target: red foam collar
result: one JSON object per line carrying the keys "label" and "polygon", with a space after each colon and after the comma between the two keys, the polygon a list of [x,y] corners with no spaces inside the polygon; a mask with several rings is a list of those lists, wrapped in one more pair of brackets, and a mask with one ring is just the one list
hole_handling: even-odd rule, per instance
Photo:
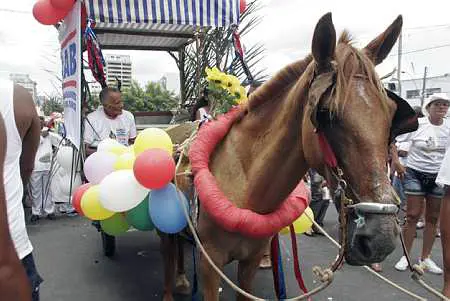
{"label": "red foam collar", "polygon": [[308,204],[309,193],[302,180],[300,183],[276,211],[268,214],[259,214],[248,209],[237,208],[224,194],[220,189],[214,176],[209,169],[209,163],[210,157],[216,146],[225,136],[240,113],[240,109],[232,109],[230,112],[218,117],[218,120],[206,123],[200,129],[196,138],[190,148],[189,157],[194,175],[194,183],[199,195],[201,202],[203,208],[213,220],[226,230],[230,232],[238,232],[244,235],[256,238],[273,236],[283,228],[293,223],[304,211]]}

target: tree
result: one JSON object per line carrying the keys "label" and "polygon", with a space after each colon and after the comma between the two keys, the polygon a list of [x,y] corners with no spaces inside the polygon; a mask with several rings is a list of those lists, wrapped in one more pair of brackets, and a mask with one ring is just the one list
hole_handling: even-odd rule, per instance
{"label": "tree", "polygon": [[53,96],[52,96],[43,104],[42,109],[45,115],[48,116],[53,112],[57,112],[61,113],[64,111],[64,107],[63,106],[62,101],[59,97]]}
{"label": "tree", "polygon": [[174,92],[167,90],[158,83],[153,82],[149,82],[142,88],[137,81],[132,81],[130,88],[122,92],[122,98],[125,109],[132,112],[141,111],[168,111],[177,108],[179,102]]}
{"label": "tree", "polygon": [[[199,32],[199,38],[196,43],[192,43],[183,50],[179,52],[178,56],[173,53],[169,52],[176,62],[178,67],[181,71],[182,83],[182,92],[181,99],[184,104],[189,106],[191,102],[197,98],[201,88],[207,85],[205,79],[205,67],[216,67],[220,70],[237,76],[245,86],[249,84],[243,66],[240,61],[233,56],[234,52],[232,38],[237,27],[232,26],[227,28],[220,28],[204,29]],[[260,68],[259,63],[264,57],[265,47],[261,44],[257,44],[249,47],[245,52],[245,59],[247,66],[252,74],[255,81],[263,81],[266,77],[264,68]],[[261,21],[261,17],[255,14],[260,9],[260,4],[258,0],[253,0],[247,4],[246,10],[240,15],[240,24],[237,33],[242,37],[254,29]]]}

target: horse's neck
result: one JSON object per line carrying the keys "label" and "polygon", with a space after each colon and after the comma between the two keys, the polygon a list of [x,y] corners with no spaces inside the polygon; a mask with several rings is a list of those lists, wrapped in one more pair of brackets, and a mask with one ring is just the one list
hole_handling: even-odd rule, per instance
{"label": "horse's neck", "polygon": [[260,213],[268,213],[276,210],[292,191],[299,182],[307,169],[302,148],[302,141],[301,126],[303,118],[303,104],[295,104],[280,100],[268,102],[249,113],[238,123],[234,125],[229,134],[219,147],[212,161],[212,168],[218,180],[219,184],[227,196],[239,206],[248,208]]}

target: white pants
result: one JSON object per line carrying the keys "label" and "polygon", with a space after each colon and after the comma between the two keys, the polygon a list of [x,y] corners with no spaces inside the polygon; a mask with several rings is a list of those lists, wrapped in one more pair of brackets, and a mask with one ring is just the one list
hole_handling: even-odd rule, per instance
{"label": "white pants", "polygon": [[30,197],[32,201],[32,214],[40,216],[54,213],[54,203],[51,196],[50,190],[48,186],[49,176],[49,171],[33,171],[30,179],[29,186],[29,191]]}

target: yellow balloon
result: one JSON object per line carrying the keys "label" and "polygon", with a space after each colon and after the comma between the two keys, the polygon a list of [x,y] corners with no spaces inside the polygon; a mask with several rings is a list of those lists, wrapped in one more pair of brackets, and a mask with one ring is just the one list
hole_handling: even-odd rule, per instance
{"label": "yellow balloon", "polygon": [[115,212],[110,211],[106,209],[101,205],[100,200],[100,194],[99,185],[94,185],[87,190],[83,195],[81,201],[81,205],[82,211],[86,217],[92,220],[103,220],[108,218],[115,214]]}
{"label": "yellow balloon", "polygon": [[[314,216],[313,212],[310,207],[307,207],[302,215],[296,220],[293,222],[295,233],[300,234],[305,232],[309,230],[313,224],[311,220],[309,219],[311,218],[313,221],[314,217]],[[290,233],[289,226],[284,228],[279,233],[285,235]]]}
{"label": "yellow balloon", "polygon": [[164,130],[156,128],[147,128],[138,134],[134,144],[134,151],[136,156],[149,149],[155,148],[164,149],[168,151],[171,156],[173,152],[173,144],[170,137]]}
{"label": "yellow balloon", "polygon": [[126,153],[128,150],[129,149],[125,146],[120,144],[118,144],[109,148],[108,151],[118,156],[119,156]]}
{"label": "yellow balloon", "polygon": [[133,169],[133,167],[135,159],[134,153],[127,152],[119,156],[118,159],[114,165],[114,169],[116,170]]}

